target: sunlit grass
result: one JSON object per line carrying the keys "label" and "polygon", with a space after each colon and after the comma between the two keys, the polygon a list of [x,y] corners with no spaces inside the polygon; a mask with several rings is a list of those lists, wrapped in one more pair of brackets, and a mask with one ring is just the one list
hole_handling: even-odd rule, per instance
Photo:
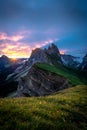
{"label": "sunlit grass", "polygon": [[0,99],[0,130],[42,130],[48,130],[46,129],[53,130],[86,130],[87,128],[86,122],[87,118],[87,86],[83,85],[80,85],[78,86],[66,89],[52,95],[43,97],[39,97],[21,98],[8,98],[10,99],[4,98],[6,99]]}
{"label": "sunlit grass", "polygon": [[[82,79],[78,77],[80,76],[73,70],[69,70],[69,69],[64,67],[61,65],[56,66],[50,65],[43,63],[38,63],[37,66],[38,67],[41,69],[46,70],[44,71],[52,72],[56,74],[58,74],[67,78],[69,81],[70,82],[74,85],[83,84],[85,83],[81,80]],[[87,82],[86,83],[87,85]]]}

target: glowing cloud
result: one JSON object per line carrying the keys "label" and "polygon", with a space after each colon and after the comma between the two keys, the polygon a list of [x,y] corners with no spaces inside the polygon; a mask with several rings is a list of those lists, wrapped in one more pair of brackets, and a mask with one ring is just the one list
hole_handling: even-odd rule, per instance
{"label": "glowing cloud", "polygon": [[[22,39],[28,37],[28,39],[31,34],[31,32],[27,30],[23,30],[19,32],[18,32],[14,35],[9,36],[5,33],[0,32],[0,40],[4,41],[0,44],[0,55],[4,55],[2,54],[9,56],[7,57],[16,58],[21,58],[26,57],[27,59],[30,55],[32,50],[36,48],[39,48],[48,44],[56,41],[57,40],[59,39],[50,39],[42,41],[38,43],[39,42],[32,42],[26,43],[22,41]],[[19,41],[20,39],[21,41],[21,42]]]}
{"label": "glowing cloud", "polygon": [[60,50],[60,54],[64,54],[69,50]]}
{"label": "glowing cloud", "polygon": [[18,35],[16,36],[8,37],[8,40],[17,41],[18,41],[24,38],[23,37],[23,36]]}
{"label": "glowing cloud", "polygon": [[[15,45],[11,43],[7,43],[3,44],[0,45],[0,52],[1,54],[0,55],[4,55],[2,54],[6,55],[11,58],[29,58],[30,55],[33,49],[38,48],[39,48],[48,44],[48,42],[42,41],[44,42],[36,43],[29,43],[27,44],[26,42],[26,44],[18,42],[15,43]],[[31,45],[34,44],[34,46]]]}
{"label": "glowing cloud", "polygon": [[[27,45],[21,45],[21,43],[16,43],[15,45],[12,45],[12,44],[6,43],[4,46],[2,45],[2,47],[0,47],[0,50],[2,48],[2,54],[4,54],[7,55],[8,57],[11,57],[11,58],[22,58],[22,57],[29,57],[30,53],[31,53],[31,49],[30,46]],[[1,50],[0,51],[1,51]]]}

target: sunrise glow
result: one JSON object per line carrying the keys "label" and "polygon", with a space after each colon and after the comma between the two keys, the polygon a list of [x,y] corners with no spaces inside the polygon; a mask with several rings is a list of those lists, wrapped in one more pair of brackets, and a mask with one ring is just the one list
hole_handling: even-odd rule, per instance
{"label": "sunrise glow", "polygon": [[60,54],[62,55],[66,53],[68,51],[66,50],[60,50]]}
{"label": "sunrise glow", "polygon": [[29,58],[31,53],[33,49],[38,48],[39,48],[48,44],[57,41],[55,40],[59,40],[57,38],[53,39],[47,38],[49,39],[39,42],[31,42],[33,43],[29,42],[24,42],[19,40],[23,40],[23,39],[28,37],[29,38],[31,34],[29,30],[23,30],[18,32],[17,33],[17,34],[9,36],[4,32],[0,32],[0,40],[4,40],[2,41],[6,44],[0,44],[0,55],[5,55],[11,58],[13,58],[14,61],[16,57],[17,58]]}

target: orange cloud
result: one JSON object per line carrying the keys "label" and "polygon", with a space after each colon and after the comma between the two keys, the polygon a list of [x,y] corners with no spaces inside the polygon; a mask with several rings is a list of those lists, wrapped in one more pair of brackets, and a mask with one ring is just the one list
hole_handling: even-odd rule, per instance
{"label": "orange cloud", "polygon": [[22,45],[19,43],[17,43],[14,45],[8,43],[6,44],[5,44],[2,50],[2,54],[7,55],[7,56],[12,58],[16,58],[29,57],[31,52],[31,50],[30,46],[26,45]]}
{"label": "orange cloud", "polygon": [[[20,32],[18,35],[9,37],[4,33],[0,33],[0,39],[4,40],[7,39],[11,40],[12,41],[9,43],[4,43],[0,44],[0,55],[4,55],[2,54],[9,56],[7,57],[16,58],[24,58],[22,57],[28,58],[30,55],[32,50],[36,48],[39,48],[55,41],[55,38],[54,40],[50,39],[46,40],[48,41],[43,41],[39,43],[24,43],[18,42],[18,40],[23,38],[22,34],[26,35],[24,34],[28,33],[28,34],[31,32],[25,32],[27,31],[23,32]],[[15,44],[11,43],[13,41],[15,41]]]}
{"label": "orange cloud", "polygon": [[65,54],[67,51],[68,50],[60,50],[60,54]]}
{"label": "orange cloud", "polygon": [[0,55],[2,54],[3,56],[3,54],[9,56],[7,57],[16,58],[21,58],[26,57],[24,58],[29,58],[30,55],[33,49],[41,47],[47,44],[45,43],[36,43],[34,47],[30,46],[29,47],[29,43],[28,45],[26,44],[21,43],[17,42],[19,43],[15,43],[15,45],[11,44],[12,43],[1,44],[0,46],[0,50],[1,54]]}

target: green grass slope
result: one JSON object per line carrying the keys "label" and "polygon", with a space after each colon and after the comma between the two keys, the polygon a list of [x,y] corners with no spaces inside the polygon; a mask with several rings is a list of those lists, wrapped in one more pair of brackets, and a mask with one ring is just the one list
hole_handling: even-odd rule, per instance
{"label": "green grass slope", "polygon": [[66,89],[54,94],[49,96],[42,97],[20,98],[8,98],[0,99],[0,130],[48,130],[46,129],[53,130],[87,130],[87,107],[87,86],[85,85],[78,85],[78,86]]}
{"label": "green grass slope", "polygon": [[70,82],[74,85],[76,85],[87,84],[86,76],[83,77],[83,73],[79,71],[68,68],[62,65],[57,65],[57,66],[45,64],[46,63],[40,63],[36,64],[37,66],[38,67],[41,69],[44,69],[42,70],[53,72],[53,73],[61,75],[67,78],[69,81]]}

